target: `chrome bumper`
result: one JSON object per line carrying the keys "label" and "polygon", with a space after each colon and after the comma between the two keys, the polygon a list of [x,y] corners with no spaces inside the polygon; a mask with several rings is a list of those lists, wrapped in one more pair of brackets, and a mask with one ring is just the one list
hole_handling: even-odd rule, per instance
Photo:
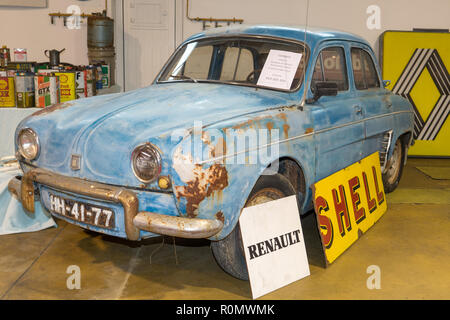
{"label": "chrome bumper", "polygon": [[138,213],[139,203],[138,198],[133,191],[120,187],[94,182],[87,181],[79,178],[69,177],[53,173],[43,169],[36,168],[29,171],[23,175],[22,180],[15,178],[11,179],[8,185],[8,190],[21,201],[25,210],[29,212],[34,212],[35,192],[35,188],[34,183],[38,183],[58,190],[64,192],[64,191],[90,197],[97,199],[121,204],[124,208],[125,224],[125,232],[129,240],[138,240],[140,231],[143,230],[163,235],[167,235],[186,238],[208,238],[218,233],[223,227],[222,221],[215,219],[205,219],[170,216],[144,211]]}

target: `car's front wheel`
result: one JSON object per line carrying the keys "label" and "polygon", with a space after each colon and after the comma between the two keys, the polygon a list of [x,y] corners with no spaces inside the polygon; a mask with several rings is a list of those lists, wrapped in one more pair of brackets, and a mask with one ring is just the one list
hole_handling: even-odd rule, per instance
{"label": "car's front wheel", "polygon": [[[226,272],[235,277],[242,280],[248,280],[249,278],[246,264],[239,223],[238,222],[232,232],[225,238],[219,241],[213,241],[211,244],[212,251],[215,258],[220,267]],[[259,178],[248,198],[244,207],[248,207],[289,196],[296,193],[294,188],[286,177],[280,174],[273,175],[264,175]]]}
{"label": "car's front wheel", "polygon": [[394,191],[397,187],[401,177],[405,160],[406,153],[405,146],[401,138],[396,141],[393,152],[389,160],[388,160],[386,169],[382,176],[383,184],[385,192],[388,193]]}

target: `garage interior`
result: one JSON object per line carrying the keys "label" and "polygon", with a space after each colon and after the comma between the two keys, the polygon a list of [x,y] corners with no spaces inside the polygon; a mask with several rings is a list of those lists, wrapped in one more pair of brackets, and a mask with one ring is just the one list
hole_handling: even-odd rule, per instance
{"label": "garage interior", "polygon": [[[249,282],[236,279],[224,272],[215,262],[208,240],[191,240],[169,237],[157,237],[136,243],[85,230],[56,218],[57,227],[34,232],[0,235],[0,300],[33,299],[109,299],[230,300],[253,299]],[[313,210],[302,218],[311,275],[266,295],[260,299],[286,300],[331,299],[402,299],[450,299],[450,246],[450,144],[448,140],[429,156],[410,153],[398,188],[387,196],[388,210],[379,221],[332,264],[324,269]],[[226,1],[196,0],[177,0],[109,0],[106,7],[107,15],[114,19],[115,83],[105,93],[128,91],[149,85],[169,56],[181,42],[191,35],[216,26],[214,22],[195,21],[195,17],[230,19],[243,19],[245,24],[286,24],[319,26],[342,30],[359,35],[368,40],[376,52],[380,51],[379,37],[387,30],[411,30],[415,28],[441,30],[450,29],[448,15],[450,8],[448,0],[438,0],[431,3],[417,0],[382,1],[362,0],[328,1],[285,0],[282,5],[269,0]],[[0,29],[9,31],[1,34],[0,43],[12,48],[27,47],[29,61],[48,61],[44,50],[65,48],[60,60],[77,65],[88,65],[86,21],[82,22],[80,28],[68,29],[59,18],[52,23],[48,13],[66,12],[71,5],[77,5],[82,12],[98,12],[105,9],[105,1],[46,0],[43,9],[0,5]],[[27,113],[12,114],[13,110],[0,110],[1,151],[12,149],[14,128]],[[81,289],[67,290],[67,268],[72,265],[79,266],[82,274]],[[381,26],[370,29],[366,23],[371,13],[366,9],[375,3],[381,10]],[[371,274],[367,269],[371,266],[378,266],[381,274],[380,288],[369,289],[367,282]],[[450,132],[450,121],[447,117],[441,131]],[[135,5],[160,10],[139,12]]]}

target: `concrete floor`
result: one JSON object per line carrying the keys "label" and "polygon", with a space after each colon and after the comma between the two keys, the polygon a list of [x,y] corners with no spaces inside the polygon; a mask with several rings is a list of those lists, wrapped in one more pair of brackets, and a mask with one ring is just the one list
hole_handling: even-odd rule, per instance
{"label": "concrete floor", "polygon": [[[175,240],[175,247],[171,237],[151,239],[137,244],[85,231],[79,228],[58,220],[58,227],[33,233],[0,236],[0,299],[252,299],[249,282],[237,280],[223,272],[213,258],[208,241]],[[450,274],[448,270],[450,263],[450,179],[434,179],[417,168],[426,167],[438,168],[438,172],[449,172],[450,160],[409,159],[399,188],[387,197],[389,210],[375,225],[327,269],[320,267],[320,257],[311,244],[308,251],[311,275],[265,296],[260,299],[450,299]],[[66,284],[69,275],[65,272],[70,265],[78,265],[81,271],[81,290],[68,290]],[[381,271],[381,289],[369,290],[365,284],[369,275],[366,271],[369,265],[378,265]],[[309,215],[302,220],[304,227],[311,225],[313,216]]]}

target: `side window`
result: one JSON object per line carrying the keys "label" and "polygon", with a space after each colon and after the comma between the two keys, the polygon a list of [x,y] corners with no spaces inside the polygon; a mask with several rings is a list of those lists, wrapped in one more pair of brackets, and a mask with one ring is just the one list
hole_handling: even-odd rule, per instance
{"label": "side window", "polygon": [[315,83],[320,81],[331,82],[336,82],[339,91],[343,91],[348,90],[347,68],[346,67],[344,50],[340,47],[329,47],[331,48],[326,48],[321,51],[317,59],[312,79],[312,86],[313,88]]}
{"label": "side window", "polygon": [[356,48],[352,48],[351,52],[352,64],[355,86],[359,90],[364,90],[370,88],[376,88],[380,87],[380,83],[378,77],[374,63],[369,53],[362,49]]}

